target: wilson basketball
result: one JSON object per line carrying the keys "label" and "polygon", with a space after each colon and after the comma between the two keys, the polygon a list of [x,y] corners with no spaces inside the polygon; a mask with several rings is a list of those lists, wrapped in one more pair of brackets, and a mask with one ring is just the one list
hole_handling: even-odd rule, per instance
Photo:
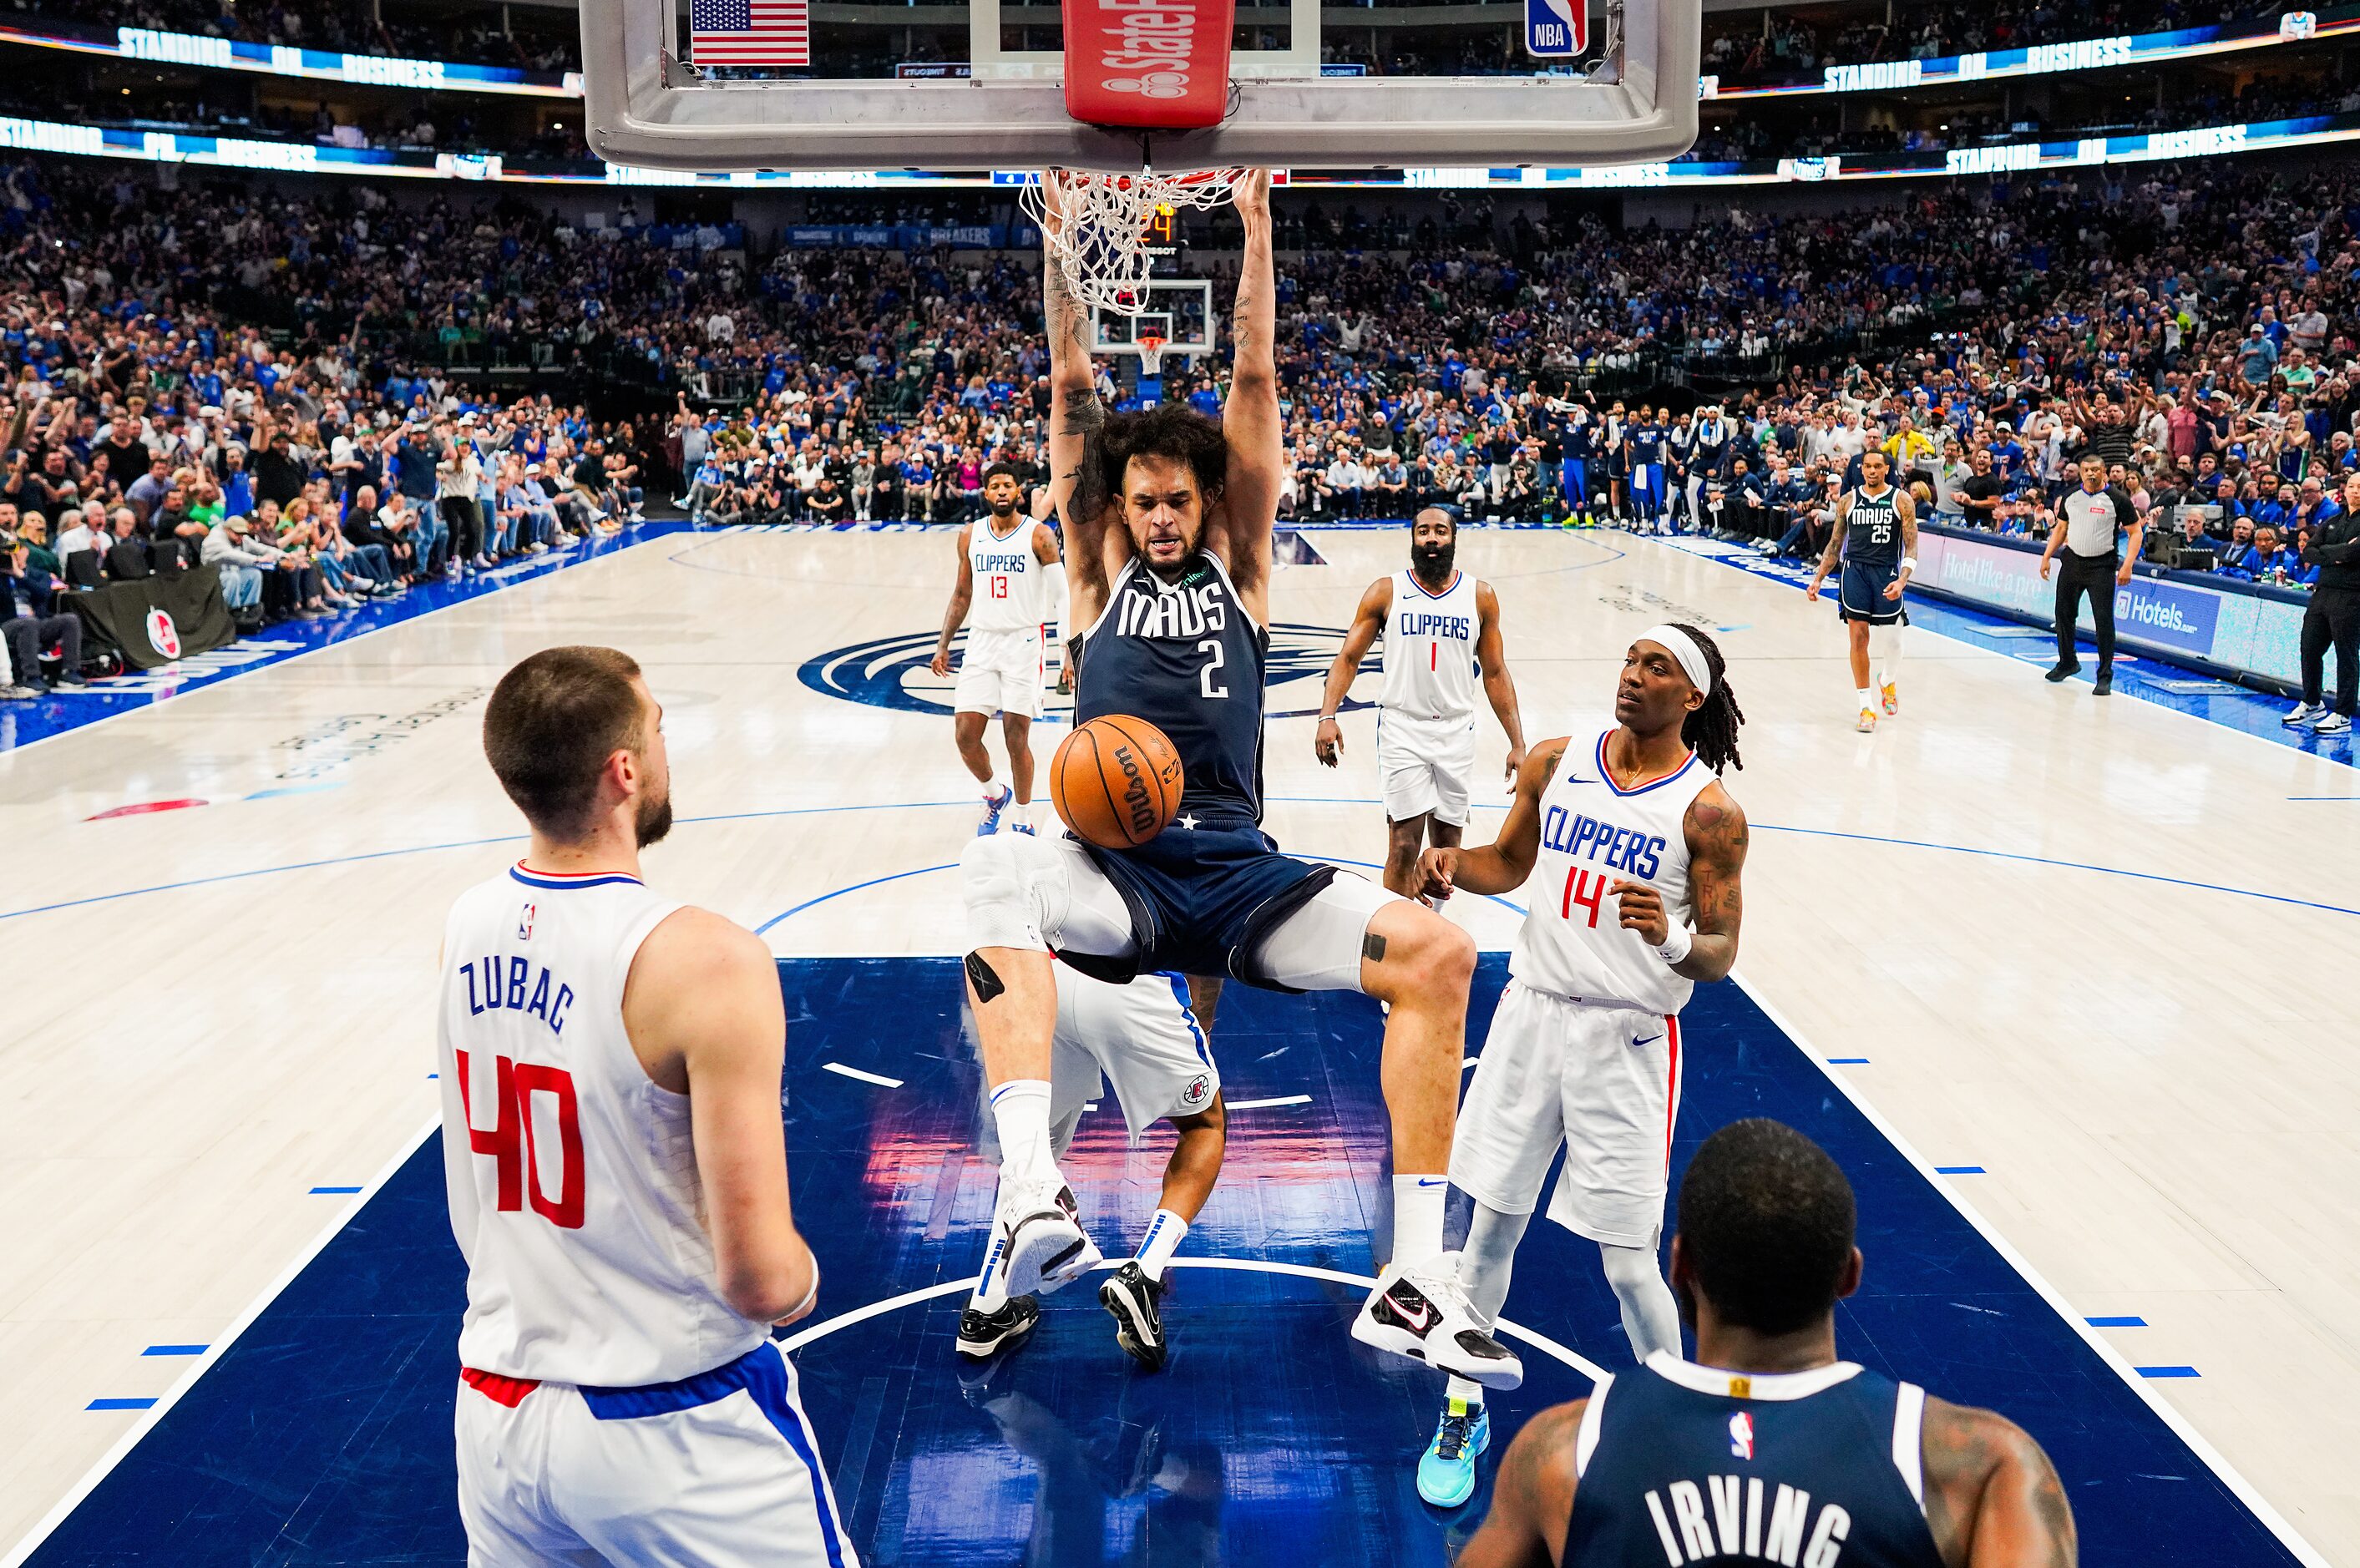
{"label": "wilson basketball", "polygon": [[1050,768],[1051,798],[1059,815],[1076,835],[1099,847],[1116,849],[1138,846],[1160,833],[1177,811],[1183,789],[1183,763],[1161,729],[1135,716],[1118,714],[1094,718],[1076,727],[1059,746]]}

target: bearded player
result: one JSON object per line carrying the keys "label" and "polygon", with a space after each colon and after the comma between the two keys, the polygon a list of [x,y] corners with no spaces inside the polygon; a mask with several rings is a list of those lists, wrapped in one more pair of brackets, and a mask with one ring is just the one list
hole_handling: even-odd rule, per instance
{"label": "bearded player", "polygon": [[1418,855],[1424,846],[1456,847],[1467,822],[1474,760],[1474,689],[1480,673],[1482,690],[1509,741],[1504,776],[1513,782],[1524,758],[1524,746],[1514,685],[1504,663],[1498,599],[1491,586],[1455,568],[1456,508],[1433,506],[1418,512],[1412,525],[1411,567],[1369,585],[1326,682],[1314,753],[1324,767],[1338,767],[1343,739],[1335,716],[1371,644],[1382,635],[1383,683],[1377,750],[1389,834],[1383,881],[1395,893],[1415,896]]}
{"label": "bearded player", "polygon": [[[1269,173],[1253,170],[1236,188],[1245,245],[1234,310],[1234,378],[1218,423],[1183,404],[1109,417],[1093,391],[1085,312],[1052,255],[1043,278],[1053,368],[1052,471],[1068,550],[1077,649],[1075,722],[1121,713],[1162,729],[1185,768],[1180,811],[1163,833],[1132,850],[1101,850],[1073,838],[978,837],[962,857],[971,943],[967,973],[1003,1158],[990,1246],[1014,1295],[1059,1289],[1098,1260],[1053,1152],[1050,1071],[1057,1002],[1051,952],[1081,972],[1121,983],[1144,971],[1224,975],[1278,991],[1356,990],[1390,1004],[1382,1068],[1395,1159],[1393,1257],[1352,1325],[1355,1338],[1492,1388],[1515,1387],[1522,1364],[1474,1323],[1442,1244],[1443,1209],[1474,948],[1467,934],[1432,911],[1364,879],[1282,855],[1260,827],[1273,525],[1284,469],[1275,359]],[[1064,219],[1052,184],[1047,221],[1053,239]]]}
{"label": "bearded player", "polygon": [[[956,744],[961,759],[983,788],[983,812],[976,833],[984,836],[998,831],[1013,800],[1012,828],[1031,834],[1033,762],[1029,742],[1030,725],[1042,713],[1044,670],[1043,626],[1052,617],[1061,622],[1057,639],[1065,641],[1066,587],[1057,536],[1049,527],[1022,512],[1023,488],[1013,466],[996,463],[984,477],[987,516],[960,528],[958,570],[930,669],[937,678],[951,673],[951,640],[964,623],[969,630],[954,699]],[[999,781],[983,739],[987,722],[995,712],[1000,716],[1011,777],[1006,785]]]}
{"label": "bearded player", "polygon": [[[1480,1324],[1489,1330],[1507,1297],[1513,1258],[1560,1146],[1566,1156],[1548,1216],[1597,1246],[1635,1356],[1680,1352],[1678,1309],[1656,1263],[1681,1073],[1679,1014],[1696,982],[1723,979],[1737,955],[1746,821],[1716,776],[1738,759],[1739,711],[1716,645],[1698,627],[1663,624],[1629,645],[1614,699],[1615,725],[1543,743],[1526,765],[1496,843],[1472,849],[1429,849],[1420,864],[1426,893],[1503,894],[1532,883],[1503,993],[1462,1108],[1449,1179],[1475,1200],[1459,1272]],[[1418,1467],[1419,1494],[1438,1507],[1463,1503],[1474,1487],[1474,1461],[1489,1443],[1489,1419],[1475,1382],[1454,1376],[1437,1432]]]}

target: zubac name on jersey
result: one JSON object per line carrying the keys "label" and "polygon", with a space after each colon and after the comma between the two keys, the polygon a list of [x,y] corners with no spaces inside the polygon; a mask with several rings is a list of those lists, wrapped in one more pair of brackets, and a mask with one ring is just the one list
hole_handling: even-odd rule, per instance
{"label": "zubac name on jersey", "polygon": [[[1821,1504],[1814,1519],[1809,1494],[1781,1481],[1771,1493],[1762,1477],[1733,1475],[1705,1475],[1701,1488],[1696,1480],[1681,1478],[1643,1496],[1671,1568],[1705,1561],[1753,1560],[1808,1568],[1837,1568],[1852,1523],[1849,1510],[1834,1502]],[[1743,1410],[1731,1418],[1732,1450],[1751,1451],[1751,1414]]]}
{"label": "zubac name on jersey", "polygon": [[1436,615],[1414,606],[1405,606],[1397,611],[1395,633],[1404,637],[1423,637],[1467,641],[1473,636],[1469,619],[1462,615]]}
{"label": "zubac name on jersey", "polygon": [[566,1018],[565,1012],[576,995],[571,985],[556,980],[547,966],[535,964],[523,956],[491,954],[458,966],[464,978],[471,1017],[503,1008],[540,1018],[555,1036],[562,1036]]}
{"label": "zubac name on jersey", "polygon": [[1666,843],[1665,836],[1608,823],[1586,813],[1570,813],[1562,806],[1551,805],[1545,814],[1542,839],[1546,847],[1578,859],[1585,859],[1641,880],[1656,877]]}

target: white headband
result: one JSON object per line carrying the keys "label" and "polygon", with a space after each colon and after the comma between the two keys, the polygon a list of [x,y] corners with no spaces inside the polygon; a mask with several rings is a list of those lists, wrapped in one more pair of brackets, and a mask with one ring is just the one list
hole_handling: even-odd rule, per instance
{"label": "white headband", "polygon": [[1700,645],[1685,631],[1671,624],[1659,624],[1641,633],[1636,640],[1655,641],[1672,653],[1699,694],[1710,695],[1712,686],[1710,666]]}

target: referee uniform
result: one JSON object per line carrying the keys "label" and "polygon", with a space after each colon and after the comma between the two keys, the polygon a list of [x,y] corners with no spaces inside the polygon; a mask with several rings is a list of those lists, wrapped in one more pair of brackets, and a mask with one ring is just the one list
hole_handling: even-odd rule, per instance
{"label": "referee uniform", "polygon": [[2091,603],[2098,659],[2097,680],[2102,688],[2109,684],[2114,650],[2114,617],[2115,578],[2121,564],[2120,534],[2136,527],[2136,514],[2128,496],[2111,485],[2094,492],[2077,486],[2057,506],[2064,537],[2056,581],[2055,612],[2058,659],[2048,679],[2060,681],[2080,670],[2075,631],[2081,599],[2086,593]]}

